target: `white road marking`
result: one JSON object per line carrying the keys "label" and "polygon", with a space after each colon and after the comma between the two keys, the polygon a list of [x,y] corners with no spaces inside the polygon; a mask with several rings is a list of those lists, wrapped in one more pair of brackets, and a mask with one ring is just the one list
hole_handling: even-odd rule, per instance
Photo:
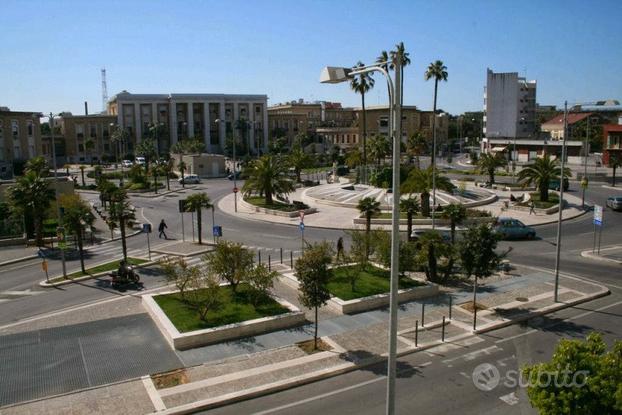
{"label": "white road marking", "polygon": [[499,399],[500,399],[506,403],[511,406],[516,405],[519,401],[518,397],[516,396],[515,392],[512,392],[512,393],[499,397]]}
{"label": "white road marking", "polygon": [[469,361],[474,360],[481,355],[489,355],[495,352],[504,350],[495,345],[494,345],[483,349],[476,350],[472,352],[463,355],[448,359],[443,360],[442,363],[447,364],[457,360],[464,359],[465,361]]}

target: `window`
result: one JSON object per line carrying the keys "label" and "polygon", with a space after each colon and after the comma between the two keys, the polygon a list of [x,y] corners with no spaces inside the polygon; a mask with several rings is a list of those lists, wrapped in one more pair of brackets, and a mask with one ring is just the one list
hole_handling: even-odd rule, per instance
{"label": "window", "polygon": [[96,126],[90,126],[90,137],[96,137],[97,133],[96,135]]}
{"label": "window", "polygon": [[33,122],[32,120],[28,120],[27,123],[27,133],[29,137],[32,137],[34,128],[33,127]]}
{"label": "window", "polygon": [[35,157],[35,149],[34,145],[29,145],[29,158],[31,158]]}
{"label": "window", "polygon": [[19,145],[15,145],[13,149],[13,158],[16,159],[21,159],[21,149]]}
{"label": "window", "polygon": [[83,152],[84,150],[84,144],[78,144],[78,151]]}
{"label": "window", "polygon": [[19,132],[18,121],[16,120],[11,120],[11,128],[12,134],[14,139],[17,139],[18,137]]}

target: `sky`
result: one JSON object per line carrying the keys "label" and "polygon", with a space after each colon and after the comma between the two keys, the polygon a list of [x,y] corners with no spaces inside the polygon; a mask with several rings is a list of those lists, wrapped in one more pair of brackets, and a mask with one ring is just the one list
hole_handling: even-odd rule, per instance
{"label": "sky", "polygon": [[[537,102],[546,106],[609,99],[622,100],[622,1],[500,0],[461,1],[275,0],[179,1],[143,0],[74,1],[0,0],[0,105],[21,111],[84,113],[84,101],[88,101],[90,113],[102,111],[101,67],[107,70],[107,86],[109,97],[123,90],[135,93],[218,93],[267,94],[271,105],[296,99],[342,102],[346,106],[360,106],[360,96],[352,92],[347,84],[327,85],[318,83],[323,66],[351,66],[360,61],[371,64],[382,50],[390,50],[403,40],[412,63],[404,69],[404,104],[432,109],[434,83],[423,81],[427,65],[440,58],[448,68],[448,82],[439,84],[438,107],[453,114],[481,110],[487,67],[497,72],[516,72],[538,82]],[[367,105],[381,105],[387,102],[385,81],[376,75],[376,86],[367,96]]]}

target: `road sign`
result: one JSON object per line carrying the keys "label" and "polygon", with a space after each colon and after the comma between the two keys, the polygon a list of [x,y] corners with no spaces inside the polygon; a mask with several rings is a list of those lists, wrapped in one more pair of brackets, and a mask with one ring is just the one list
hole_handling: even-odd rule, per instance
{"label": "road sign", "polygon": [[602,226],[603,218],[603,207],[599,205],[594,205],[594,217],[593,219],[594,225],[601,226]]}
{"label": "road sign", "polygon": [[145,233],[151,233],[152,231],[152,227],[150,223],[144,223],[142,227],[142,231]]}
{"label": "road sign", "polygon": [[222,226],[215,225],[217,226],[213,226],[213,236],[218,237],[222,237]]}
{"label": "road sign", "polygon": [[179,211],[181,213],[187,212],[186,211],[186,200],[184,199],[180,199],[179,201],[178,199]]}
{"label": "road sign", "polygon": [[305,227],[304,222],[300,222],[299,227],[301,231],[304,231]]}
{"label": "road sign", "polygon": [[236,187],[233,188],[233,193],[236,193],[240,190]]}

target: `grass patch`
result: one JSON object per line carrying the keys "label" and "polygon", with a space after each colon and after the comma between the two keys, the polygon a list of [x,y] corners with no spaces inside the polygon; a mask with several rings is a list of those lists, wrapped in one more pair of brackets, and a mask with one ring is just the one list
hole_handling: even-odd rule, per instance
{"label": "grass patch", "polygon": [[[471,301],[460,305],[463,309],[472,313],[473,313],[473,302]],[[486,310],[489,308],[484,305],[480,303],[476,303],[476,304],[477,311],[481,311]]]}
{"label": "grass patch", "polygon": [[185,369],[177,369],[170,372],[163,373],[154,375],[151,377],[157,390],[176,386],[183,384],[185,384],[189,382],[187,374]]}
{"label": "grass patch", "polygon": [[185,332],[210,328],[265,317],[277,315],[291,311],[269,296],[265,296],[259,301],[257,307],[250,302],[250,288],[243,284],[239,286],[235,294],[230,286],[220,286],[219,295],[223,303],[223,307],[216,311],[209,311],[205,321],[201,320],[196,309],[182,300],[179,293],[161,295],[153,297],[156,302],[179,331]]}
{"label": "grass patch", "polygon": [[[91,275],[103,272],[113,271],[118,269],[121,260],[116,260],[110,262],[99,265],[91,268],[87,268],[85,273],[78,271],[67,275],[67,278],[59,277],[49,280],[53,283],[78,278],[84,276]],[[147,260],[143,259],[128,257],[128,263],[131,265],[139,265],[148,262]]]}
{"label": "grass patch", "polygon": [[[353,265],[353,266],[334,268],[331,271],[332,275],[328,287],[330,294],[343,300],[350,300],[378,294],[388,293],[390,290],[390,271],[381,269],[370,265],[359,271],[359,276],[355,284],[355,290],[352,291],[350,282],[348,276],[350,270],[354,271],[359,266]],[[399,283],[399,288],[404,289],[413,288],[424,284],[418,281],[407,278],[400,278]]]}
{"label": "grass patch", "polygon": [[544,202],[540,200],[540,196],[539,192],[530,193],[531,200],[534,202],[535,208],[546,209],[550,208],[558,204],[559,204],[559,198],[557,194],[549,191],[548,201]]}
{"label": "grass patch", "polygon": [[248,197],[243,200],[257,207],[287,212],[291,212],[299,210],[299,208],[295,206],[275,201],[271,204],[265,204],[265,197],[255,196],[251,196],[253,197]]}

